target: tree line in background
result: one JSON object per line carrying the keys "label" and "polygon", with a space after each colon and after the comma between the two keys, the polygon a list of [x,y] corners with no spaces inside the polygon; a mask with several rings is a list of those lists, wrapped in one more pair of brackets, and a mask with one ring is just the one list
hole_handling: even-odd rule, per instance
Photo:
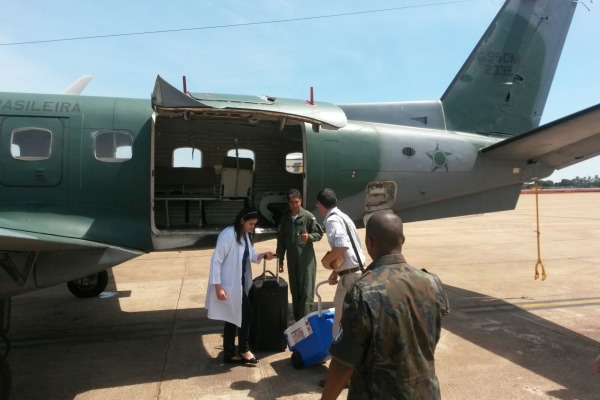
{"label": "tree line in background", "polygon": [[[586,177],[576,177],[572,179],[563,179],[559,182],[555,182],[551,180],[542,180],[538,181],[539,188],[600,188],[600,176],[596,175],[593,177],[590,176]],[[533,188],[533,183],[526,183],[523,188],[528,189]]]}

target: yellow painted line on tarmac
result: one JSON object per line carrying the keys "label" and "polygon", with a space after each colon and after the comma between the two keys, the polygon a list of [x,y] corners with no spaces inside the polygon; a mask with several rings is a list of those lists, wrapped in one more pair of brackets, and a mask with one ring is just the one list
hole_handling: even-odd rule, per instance
{"label": "yellow painted line on tarmac", "polygon": [[505,310],[510,310],[516,308],[515,306],[511,305],[502,305],[500,306],[492,306],[476,307],[458,308],[462,311],[467,313],[480,312],[494,311]]}
{"label": "yellow painted line on tarmac", "polygon": [[600,299],[594,298],[595,299],[575,300],[558,301],[538,303],[520,304],[515,305],[521,308],[529,309],[544,308],[555,308],[567,306],[588,305],[600,305]]}
{"label": "yellow painted line on tarmac", "polygon": [[511,310],[516,309],[525,309],[532,310],[537,309],[560,308],[584,306],[600,305],[600,298],[593,298],[591,299],[575,299],[571,300],[549,301],[545,302],[525,303],[511,304],[507,303],[476,307],[459,307],[460,310],[467,313]]}

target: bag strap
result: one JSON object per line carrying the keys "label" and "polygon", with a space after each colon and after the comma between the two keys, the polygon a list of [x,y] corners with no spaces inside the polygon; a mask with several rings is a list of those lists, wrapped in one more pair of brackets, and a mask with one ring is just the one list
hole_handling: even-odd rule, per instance
{"label": "bag strap", "polygon": [[349,228],[349,227],[344,218],[334,213],[331,213],[330,216],[335,215],[341,218],[344,223],[348,235],[351,242],[352,247],[357,258],[361,272],[361,274],[365,270],[360,256],[358,252],[357,247],[353,239],[353,237]]}

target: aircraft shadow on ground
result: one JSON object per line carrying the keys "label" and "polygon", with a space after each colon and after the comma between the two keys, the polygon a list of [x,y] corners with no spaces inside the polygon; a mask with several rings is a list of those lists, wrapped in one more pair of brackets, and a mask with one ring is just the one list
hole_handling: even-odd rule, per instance
{"label": "aircraft shadow on ground", "polygon": [[[13,374],[12,398],[43,399],[52,398],[71,399],[93,390],[134,386],[140,384],[207,377],[226,373],[232,368],[255,368],[222,364],[221,322],[208,320],[204,308],[174,310],[123,312],[118,299],[130,295],[125,291],[117,292],[115,282],[110,282],[106,294],[99,299],[77,299],[72,297],[64,285],[13,298],[13,321],[9,335],[14,347],[8,357]],[[456,287],[446,286],[453,311],[444,321],[445,330],[564,387],[546,394],[562,399],[591,398],[597,394],[590,363],[597,353],[598,342],[533,314],[502,300]],[[264,378],[258,383],[243,380],[233,382],[229,388],[238,391],[247,391],[250,398],[263,398],[265,387],[276,387],[281,396],[318,391],[316,382],[324,376],[326,368],[321,364],[300,371],[294,370],[289,357],[268,362],[269,353],[257,352],[258,356],[276,371],[275,375]],[[331,302],[324,302],[323,308],[332,307]]]}
{"label": "aircraft shadow on ground", "polygon": [[[119,299],[130,294],[126,291],[116,291],[116,286],[112,278],[106,292],[98,299],[75,299],[63,285],[13,298],[13,320],[9,336],[13,346],[8,357],[13,377],[11,399],[46,399],[51,398],[72,399],[82,394],[100,389],[130,387],[140,384],[207,377],[227,373],[233,368],[255,368],[222,363],[222,322],[209,320],[204,308],[176,310],[176,317],[172,310],[127,312],[120,309]],[[264,398],[264,384],[277,385],[279,394],[307,393],[307,386],[319,390],[317,382],[325,376],[326,368],[320,365],[305,368],[301,373],[293,368],[290,357],[269,362],[278,375],[263,379],[258,384],[248,381],[238,381],[231,385],[232,390],[250,391],[249,397]],[[273,353],[256,352],[262,362]],[[323,302],[324,308],[333,307],[331,302]]]}
{"label": "aircraft shadow on ground", "polygon": [[597,379],[592,372],[591,363],[597,354],[599,342],[545,319],[505,301],[479,293],[446,285],[451,307],[451,314],[442,321],[444,329],[521,367],[558,384],[562,385],[564,389],[553,391],[546,394],[560,399],[593,398],[598,395]]}

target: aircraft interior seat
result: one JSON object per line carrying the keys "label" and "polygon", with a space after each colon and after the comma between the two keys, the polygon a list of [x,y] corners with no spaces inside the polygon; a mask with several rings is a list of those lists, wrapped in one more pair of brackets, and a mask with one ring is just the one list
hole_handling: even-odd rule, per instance
{"label": "aircraft interior seat", "polygon": [[177,168],[161,166],[155,166],[155,194],[162,196],[176,195],[200,197],[216,197],[216,177],[214,168],[212,166],[208,167],[197,168],[181,167]]}
{"label": "aircraft interior seat", "polygon": [[223,198],[246,198],[250,197],[252,192],[254,160],[247,158],[225,157],[223,161],[223,167],[221,173],[220,196]]}
{"label": "aircraft interior seat", "polygon": [[228,156],[224,158],[224,159],[222,164],[223,168],[237,168],[239,164],[239,169],[250,170],[254,170],[254,160],[250,158],[239,157],[239,158]]}

